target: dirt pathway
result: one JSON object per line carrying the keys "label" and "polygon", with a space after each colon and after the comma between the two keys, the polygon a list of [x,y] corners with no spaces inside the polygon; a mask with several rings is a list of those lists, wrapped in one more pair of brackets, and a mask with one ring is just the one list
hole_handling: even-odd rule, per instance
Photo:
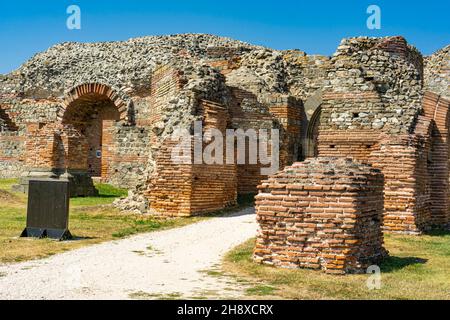
{"label": "dirt pathway", "polygon": [[235,298],[242,295],[244,287],[234,279],[212,272],[219,265],[225,253],[237,245],[256,235],[256,223],[253,209],[246,209],[230,216],[214,218],[180,228],[138,235],[122,240],[114,241],[75,250],[45,259],[14,264],[0,265],[0,299],[128,299],[132,298],[143,299],[178,298]]}

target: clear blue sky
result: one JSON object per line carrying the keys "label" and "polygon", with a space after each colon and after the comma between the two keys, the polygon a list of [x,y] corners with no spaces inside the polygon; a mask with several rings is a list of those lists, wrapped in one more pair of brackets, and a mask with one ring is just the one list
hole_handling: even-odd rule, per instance
{"label": "clear blue sky", "polygon": [[[189,0],[37,0],[30,1],[16,0],[14,1],[0,1],[0,73],[6,73],[15,69],[37,52],[43,51],[53,44],[66,41],[92,42],[97,41],[124,40],[137,36],[182,33],[208,33],[225,36],[278,49],[301,49],[310,54],[332,54],[342,37],[365,35],[370,36],[402,35],[425,54],[429,54],[450,43],[449,21],[450,1],[446,0],[409,1],[399,0],[349,0],[321,1],[283,0],[273,1],[227,0],[223,1]],[[66,8],[72,4],[80,5],[82,13],[82,30],[67,30],[66,25]],[[382,30],[369,30],[366,26],[367,15],[366,10],[370,4],[377,4],[382,10]]]}

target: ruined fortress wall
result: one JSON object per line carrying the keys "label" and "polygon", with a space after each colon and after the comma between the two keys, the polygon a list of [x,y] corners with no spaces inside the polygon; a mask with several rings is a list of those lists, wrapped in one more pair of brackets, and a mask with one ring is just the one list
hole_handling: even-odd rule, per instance
{"label": "ruined fortress wall", "polygon": [[[364,37],[344,39],[332,57],[312,56],[298,50],[278,51],[224,38],[207,35],[175,35],[163,37],[148,37],[119,42],[90,44],[66,43],[55,46],[29,60],[15,72],[0,77],[0,160],[0,176],[15,176],[35,165],[41,165],[48,169],[77,169],[101,176],[103,181],[131,189],[129,201],[125,208],[146,212],[149,205],[154,212],[167,211],[169,215],[186,215],[214,210],[234,203],[237,193],[254,193],[258,184],[267,177],[261,175],[261,164],[217,165],[210,167],[174,164],[169,157],[175,142],[170,140],[176,127],[192,132],[193,121],[202,120],[205,129],[212,126],[224,129],[280,129],[280,168],[309,156],[351,157],[382,169],[386,185],[386,229],[413,233],[428,228],[429,224],[443,225],[448,222],[448,75],[448,47],[425,59],[401,37],[371,38]],[[78,158],[75,143],[78,138],[57,125],[61,124],[69,124],[88,140],[88,150]],[[101,117],[100,105],[109,105],[120,116]],[[27,151],[27,144],[40,142],[39,147],[54,154]],[[37,126],[45,131],[27,137],[27,125]],[[75,126],[83,122],[97,125]],[[65,123],[71,114],[77,117]],[[101,159],[97,157],[99,148],[102,152]]]}

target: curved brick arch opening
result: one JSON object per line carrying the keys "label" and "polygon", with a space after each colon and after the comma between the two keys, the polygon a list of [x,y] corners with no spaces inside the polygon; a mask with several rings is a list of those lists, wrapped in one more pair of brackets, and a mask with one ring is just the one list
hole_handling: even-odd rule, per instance
{"label": "curved brick arch opening", "polygon": [[320,121],[321,113],[322,109],[320,105],[314,112],[308,124],[306,135],[306,147],[305,152],[306,158],[317,157],[318,155],[318,141]]}
{"label": "curved brick arch opening", "polygon": [[125,102],[119,98],[117,93],[105,85],[97,84],[85,84],[71,90],[65,99],[65,103],[64,107],[61,111],[60,120],[63,125],[71,125],[81,132],[88,144],[86,159],[85,169],[91,177],[105,177],[107,173],[108,152],[111,148],[110,144],[112,143],[109,132],[116,122],[128,120],[127,111]]}
{"label": "curved brick arch opening", "polygon": [[449,183],[450,177],[450,120],[450,101],[437,94],[430,92],[426,92],[423,99],[423,108],[425,117],[433,122],[433,129],[431,133],[431,150],[429,160],[429,166],[431,181],[431,193],[430,197],[431,203],[431,223],[436,226],[448,226],[450,222],[450,187]]}
{"label": "curved brick arch opening", "polygon": [[65,114],[67,110],[72,104],[80,99],[89,100],[89,97],[97,96],[98,97],[102,97],[111,101],[117,109],[120,115],[120,120],[129,122],[129,104],[121,98],[118,92],[114,90],[110,87],[106,85],[98,83],[89,83],[87,84],[83,84],[73,88],[66,94],[63,101],[63,105],[58,114],[58,119],[63,120]]}

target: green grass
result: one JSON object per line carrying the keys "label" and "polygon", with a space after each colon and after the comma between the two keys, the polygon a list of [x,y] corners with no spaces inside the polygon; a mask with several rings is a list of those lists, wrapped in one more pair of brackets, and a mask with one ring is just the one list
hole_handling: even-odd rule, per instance
{"label": "green grass", "polygon": [[100,194],[95,197],[84,197],[70,199],[70,211],[69,228],[76,240],[61,242],[48,239],[36,239],[18,238],[26,224],[26,204],[27,198],[25,194],[11,192],[11,187],[18,183],[17,179],[0,179],[0,262],[14,262],[46,257],[61,252],[100,242],[123,238],[134,234],[182,226],[202,220],[209,217],[224,215],[234,211],[238,208],[248,207],[253,201],[253,195],[239,197],[237,208],[227,208],[208,215],[201,215],[196,217],[163,219],[150,216],[127,214],[122,213],[111,206],[112,202],[119,197],[127,196],[127,190],[118,188],[105,184],[95,184]]}
{"label": "green grass", "polygon": [[328,275],[319,271],[300,269],[283,269],[257,264],[252,261],[252,256],[254,245],[254,238],[229,252],[224,261],[224,271],[245,280],[259,284],[247,290],[248,296],[270,296],[285,299],[445,299],[450,300],[450,232],[441,231],[426,235],[418,236],[385,235],[386,248],[390,251],[390,256],[381,265],[381,290],[369,290],[366,284],[369,276],[365,274],[340,276]]}
{"label": "green grass", "polygon": [[272,286],[264,285],[256,285],[256,286],[246,289],[246,294],[252,296],[269,296],[274,294],[276,290],[276,288]]}
{"label": "green grass", "polygon": [[0,190],[10,190],[12,186],[13,185],[18,183],[18,179],[0,179]]}
{"label": "green grass", "polygon": [[94,197],[85,197],[71,198],[71,206],[87,206],[100,205],[111,204],[114,200],[118,198],[125,197],[128,195],[128,191],[125,189],[117,188],[107,184],[96,184],[95,187],[99,191],[99,195]]}
{"label": "green grass", "polygon": [[127,194],[126,190],[103,184],[96,185],[99,191],[99,197],[71,198],[69,228],[75,240],[60,242],[48,239],[40,239],[18,238],[26,224],[26,195],[9,191],[12,185],[17,183],[16,179],[0,180],[0,262],[15,262],[46,257],[58,253],[88,245],[129,236],[137,233],[146,232],[181,226],[198,221],[203,218],[183,218],[165,219],[148,216],[121,213],[110,205],[117,197],[121,197]]}

